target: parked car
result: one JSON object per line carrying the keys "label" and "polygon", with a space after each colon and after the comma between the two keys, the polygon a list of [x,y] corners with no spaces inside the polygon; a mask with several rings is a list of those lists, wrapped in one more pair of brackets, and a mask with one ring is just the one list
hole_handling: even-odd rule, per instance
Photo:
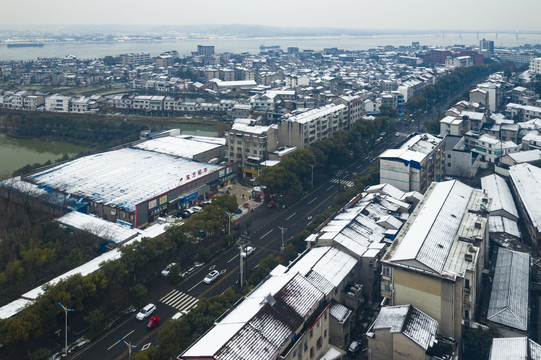
{"label": "parked car", "polygon": [[243,208],[250,208],[250,204],[247,202],[243,204]]}
{"label": "parked car", "polygon": [[157,316],[152,316],[149,320],[149,321],[146,326],[147,326],[148,329],[151,329],[155,327],[160,324],[161,320],[161,318]]}
{"label": "parked car", "polygon": [[165,277],[169,276],[170,272],[172,268],[172,267],[176,265],[176,263],[170,263],[161,271],[161,275]]}
{"label": "parked car", "polygon": [[235,231],[236,230],[240,229],[240,222],[235,222],[234,227]]}
{"label": "parked car", "polygon": [[249,246],[247,246],[244,251],[241,252],[241,256],[244,258],[245,258],[253,253],[255,249],[253,247]]}
{"label": "parked car", "polygon": [[360,351],[361,350],[362,344],[360,341],[356,341],[356,340],[351,342],[347,350],[347,356],[350,358],[355,358]]}
{"label": "parked car", "polygon": [[235,214],[242,214],[242,209],[238,208],[235,212]]}
{"label": "parked car", "polygon": [[202,210],[202,207],[198,206],[194,206],[190,209],[196,213]]}
{"label": "parked car", "polygon": [[136,319],[140,321],[144,320],[145,318],[149,316],[156,311],[156,307],[154,304],[150,303],[140,310],[136,316]]}
{"label": "parked car", "polygon": [[209,284],[216,280],[219,275],[219,272],[216,270],[212,270],[203,280],[204,283]]}
{"label": "parked car", "polygon": [[185,310],[181,311],[180,311],[173,315],[172,320],[177,320],[186,315],[187,315],[188,311],[183,311]]}
{"label": "parked car", "polygon": [[267,204],[267,208],[272,208],[276,206],[276,202],[272,200],[273,201],[271,201]]}

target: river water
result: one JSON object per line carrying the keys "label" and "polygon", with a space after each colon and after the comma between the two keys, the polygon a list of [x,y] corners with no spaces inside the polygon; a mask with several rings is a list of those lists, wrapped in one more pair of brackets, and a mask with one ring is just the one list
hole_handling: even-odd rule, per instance
{"label": "river water", "polygon": [[197,45],[214,45],[216,53],[230,52],[235,53],[247,52],[255,54],[259,53],[259,45],[279,45],[284,51],[288,47],[298,47],[302,49],[321,50],[325,48],[336,47],[348,50],[364,50],[384,45],[392,45],[396,46],[409,45],[415,41],[419,41],[421,45],[435,45],[439,46],[460,44],[478,46],[481,39],[493,40],[496,47],[509,47],[527,44],[541,44],[541,34],[499,33],[440,33],[434,32],[425,34],[381,35],[325,37],[283,37],[261,38],[231,38],[195,39],[191,38],[167,40],[100,42],[85,41],[73,42],[45,42],[45,47],[9,48],[4,44],[0,44],[0,61],[19,60],[31,60],[40,57],[61,57],[72,54],[82,59],[100,58],[108,55],[115,56],[122,53],[135,52],[149,52],[152,56],[156,56],[165,51],[176,50],[182,56],[190,55],[192,51],[197,51]]}

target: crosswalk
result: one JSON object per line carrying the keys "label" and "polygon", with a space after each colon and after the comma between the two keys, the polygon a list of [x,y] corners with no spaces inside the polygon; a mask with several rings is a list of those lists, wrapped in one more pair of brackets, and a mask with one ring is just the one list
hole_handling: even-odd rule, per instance
{"label": "crosswalk", "polygon": [[353,187],[355,182],[346,180],[342,180],[335,178],[334,178],[330,180],[333,183],[337,184],[341,183],[343,187],[344,186]]}
{"label": "crosswalk", "polygon": [[174,289],[170,292],[161,298],[159,301],[180,311],[187,311],[196,305],[199,299]]}

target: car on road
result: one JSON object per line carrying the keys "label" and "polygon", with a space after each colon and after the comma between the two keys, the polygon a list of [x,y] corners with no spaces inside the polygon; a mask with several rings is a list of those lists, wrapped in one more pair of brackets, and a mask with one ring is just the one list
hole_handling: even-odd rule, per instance
{"label": "car on road", "polygon": [[173,315],[172,320],[178,320],[182,317],[188,314],[188,311],[181,310],[183,311],[180,311]]}
{"label": "car on road", "polygon": [[190,209],[196,213],[202,210],[202,207],[198,206],[194,206]]}
{"label": "car on road", "polygon": [[399,132],[395,132],[395,136],[398,137],[400,136],[400,133]]}
{"label": "car on road", "polygon": [[165,277],[169,276],[169,275],[171,271],[172,267],[176,265],[176,263],[170,263],[161,271],[161,275]]}
{"label": "car on road", "polygon": [[247,202],[243,204],[243,208],[250,208],[250,204]]}
{"label": "car on road", "polygon": [[146,326],[148,329],[151,329],[155,327],[160,324],[161,320],[161,318],[157,316],[152,316],[149,320]]}
{"label": "car on road", "polygon": [[212,270],[203,280],[204,283],[209,284],[216,280],[219,275],[219,272],[216,270]]}
{"label": "car on road", "polygon": [[271,201],[267,204],[267,208],[272,208],[276,206],[276,202],[275,201]]}
{"label": "car on road", "polygon": [[359,341],[355,340],[351,342],[347,350],[347,356],[350,358],[355,358],[360,351],[362,346],[362,343]]}
{"label": "car on road", "polygon": [[253,253],[255,249],[251,246],[247,246],[244,251],[241,252],[241,256],[244,258],[245,258]]}
{"label": "car on road", "polygon": [[144,320],[145,318],[149,316],[156,311],[156,307],[154,304],[150,303],[140,310],[136,316],[136,319],[140,321]]}

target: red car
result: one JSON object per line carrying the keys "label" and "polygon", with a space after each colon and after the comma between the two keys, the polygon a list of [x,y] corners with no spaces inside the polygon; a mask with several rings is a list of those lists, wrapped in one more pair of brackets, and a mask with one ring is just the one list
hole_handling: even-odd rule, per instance
{"label": "red car", "polygon": [[272,208],[276,206],[276,202],[275,201],[271,201],[267,204],[267,208]]}
{"label": "red car", "polygon": [[244,203],[243,206],[245,208],[249,208],[250,206],[250,204],[248,203]]}
{"label": "red car", "polygon": [[160,324],[161,320],[161,318],[157,316],[154,316],[150,318],[149,321],[146,326],[147,326],[148,329],[151,329],[155,327]]}

